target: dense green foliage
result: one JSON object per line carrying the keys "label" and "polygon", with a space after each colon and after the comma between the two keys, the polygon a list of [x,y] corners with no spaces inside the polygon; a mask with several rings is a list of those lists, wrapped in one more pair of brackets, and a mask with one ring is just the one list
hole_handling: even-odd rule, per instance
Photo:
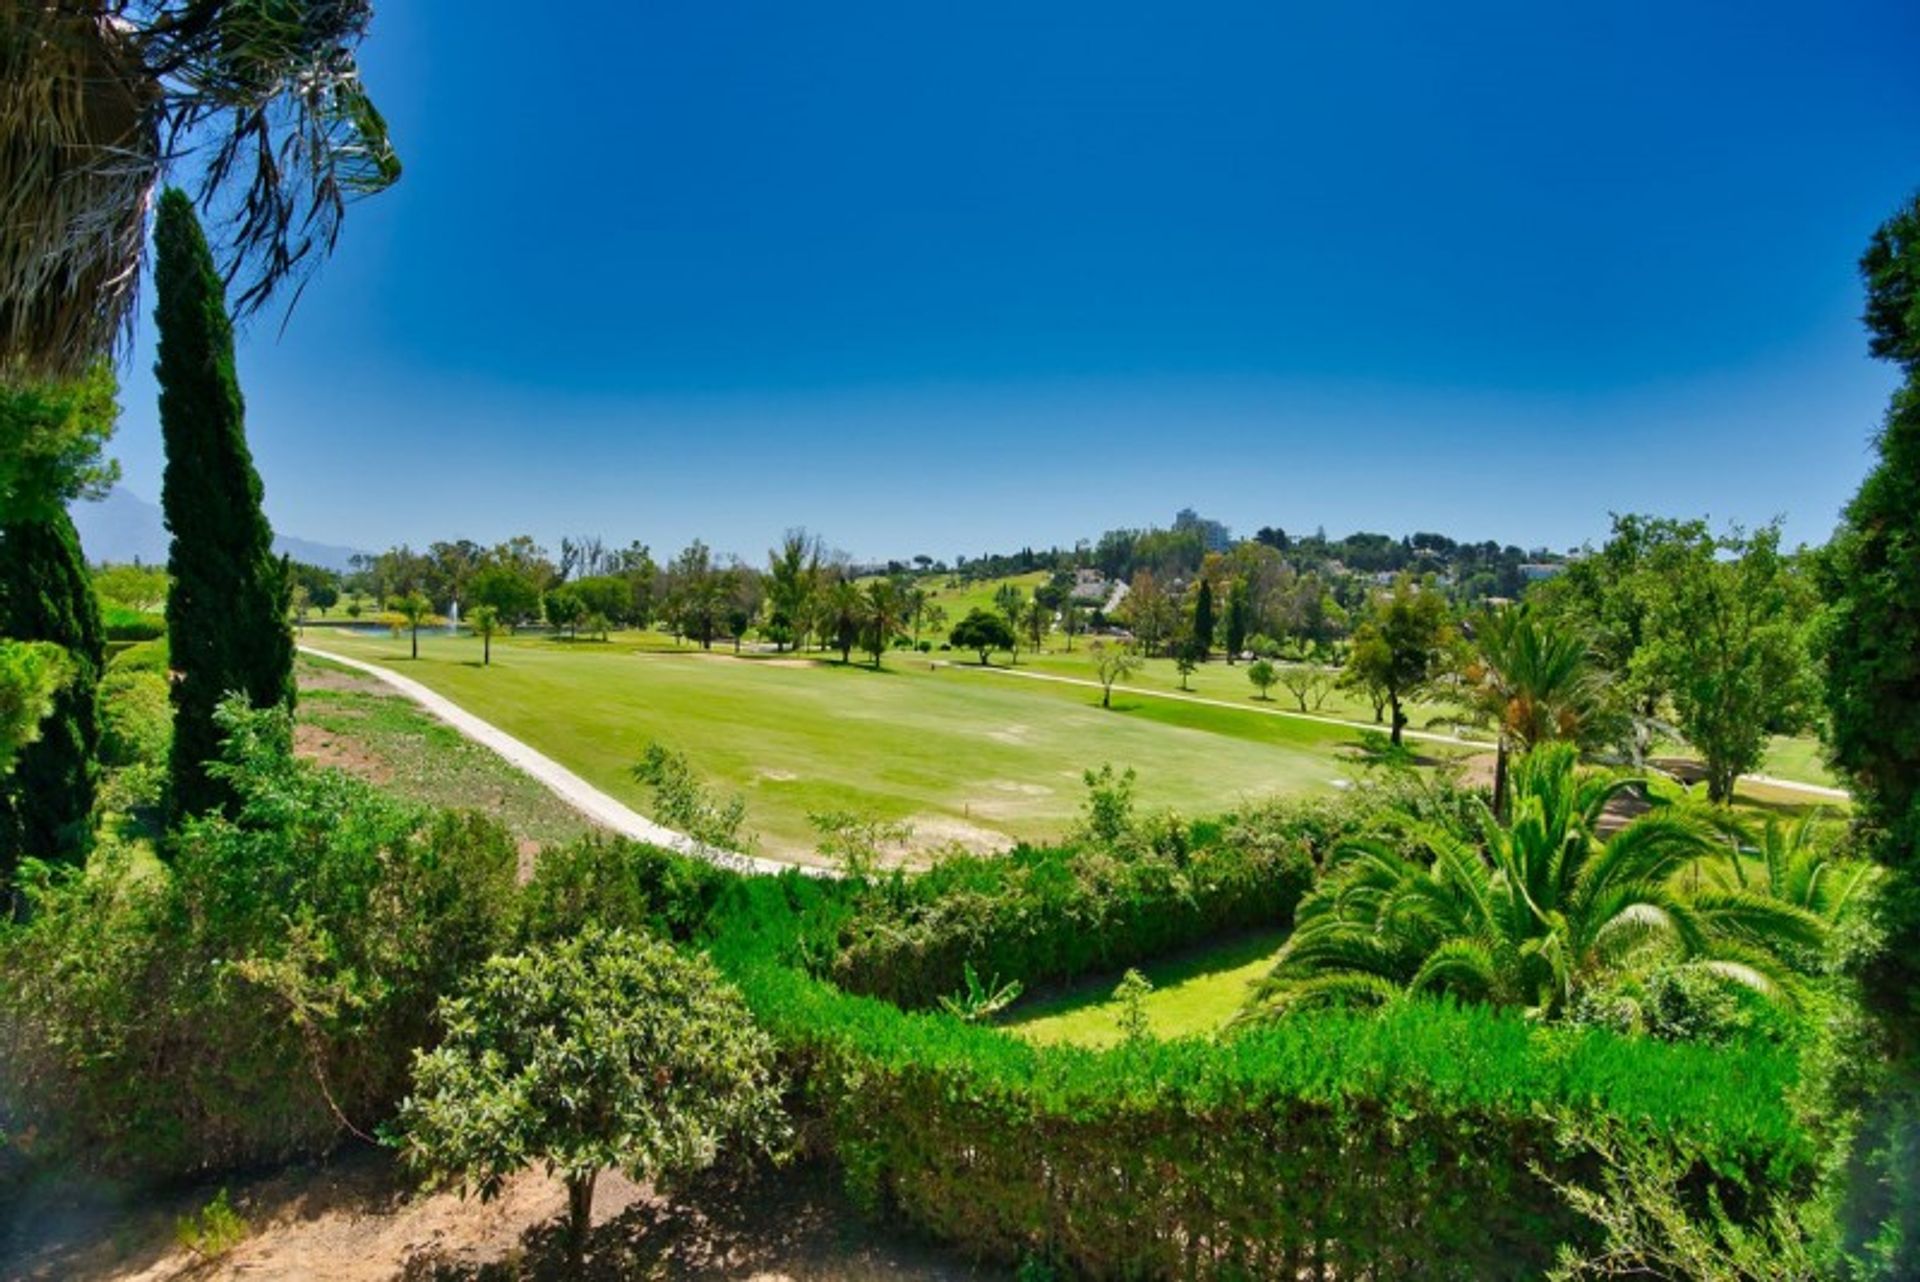
{"label": "dense green foliage", "polygon": [[853,1189],[865,1199],[998,1260],[1038,1256],[1087,1276],[1292,1276],[1317,1267],[1349,1277],[1514,1277],[1538,1275],[1561,1245],[1587,1246],[1593,1234],[1541,1178],[1590,1179],[1591,1154],[1560,1142],[1574,1122],[1615,1127],[1627,1145],[1675,1155],[1693,1188],[1719,1187],[1730,1206],[1745,1206],[1748,1189],[1803,1187],[1811,1148],[1783,1101],[1796,1077],[1791,1055],[1757,1046],[1694,1049],[1585,1031],[1544,1031],[1483,1009],[1408,1002],[1377,1018],[1338,1013],[1305,1015],[1222,1042],[1137,1043],[1111,1052],[1037,1048],[950,1015],[909,1014],[881,1000],[852,996],[783,963],[821,912],[833,913],[838,889],[791,878],[743,882],[721,925],[715,953],[795,1068]]}
{"label": "dense green foliage", "polygon": [[245,440],[244,408],[234,364],[233,335],[223,285],[188,197],[174,189],[161,198],[155,233],[159,406],[166,456],[161,503],[171,535],[167,621],[177,679],[172,686],[175,726],[171,750],[171,803],[178,815],[200,815],[233,799],[208,768],[220,757],[215,709],[231,693],[240,692],[254,707],[292,706],[295,691],[292,674],[293,642],[289,629],[290,583],[272,552],[272,534],[262,509],[262,489]]}
{"label": "dense green foliage", "polygon": [[1890,871],[1878,897],[1884,946],[1864,971],[1866,997],[1889,1051],[1891,1072],[1860,1105],[1864,1113],[1851,1230],[1855,1248],[1877,1259],[1885,1277],[1920,1274],[1920,1045],[1920,197],[1913,198],[1877,231],[1861,264],[1867,287],[1866,317],[1872,354],[1899,364],[1907,378],[1894,395],[1878,440],[1879,459],[1853,499],[1824,560],[1822,579],[1829,607],[1822,640],[1827,666],[1826,697],[1834,764],[1851,782],[1878,860]]}
{"label": "dense green foliage", "polygon": [[1390,591],[1376,595],[1355,630],[1344,680],[1354,687],[1378,692],[1391,711],[1391,742],[1398,747],[1408,719],[1403,705],[1421,694],[1444,670],[1454,635],[1445,598],[1407,574],[1399,576]]}
{"label": "dense green foliage", "polygon": [[950,633],[949,642],[954,648],[977,651],[981,665],[986,665],[995,650],[1011,650],[1016,643],[1013,630],[1004,617],[982,609],[974,609],[958,622]]}
{"label": "dense green foliage", "polygon": [[105,659],[99,611],[71,520],[62,512],[47,520],[0,525],[0,637],[53,644],[65,651],[71,673],[54,697],[52,711],[40,722],[38,739],[17,754],[12,772],[0,783],[0,883],[9,879],[22,858],[80,858],[89,847],[98,776],[97,758],[100,732],[97,686]]}
{"label": "dense green foliage", "polygon": [[1810,578],[1779,547],[1779,527],[1773,524],[1746,536],[1737,532],[1716,539],[1699,530],[1662,571],[1643,580],[1648,609],[1647,635],[1633,661],[1651,677],[1647,684],[1668,692],[1678,729],[1705,759],[1709,800],[1730,802],[1737,777],[1758,767],[1770,735],[1804,730],[1817,695],[1808,647],[1817,603]]}
{"label": "dense green foliage", "polygon": [[435,1040],[434,1002],[510,938],[516,853],[507,833],[477,818],[422,813],[344,776],[291,761],[285,711],[246,712],[236,700],[220,714],[233,739],[222,775],[241,802],[234,819],[218,814],[189,822],[172,838],[170,867],[126,847],[103,846],[84,872],[39,869],[27,885],[30,919],[0,934],[0,1098],[0,1134],[30,1136],[35,1152],[83,1166],[174,1175],[277,1159],[329,1147],[349,1125],[365,1130],[387,1115],[405,1089],[411,1052]]}
{"label": "dense green foliage", "polygon": [[11,771],[14,759],[22,748],[38,739],[41,726],[52,710],[56,694],[72,676],[72,667],[63,649],[45,642],[17,642],[0,640],[0,780]]}
{"label": "dense green foliage", "polygon": [[782,1114],[771,1043],[709,961],[640,935],[592,927],[568,940],[489,960],[438,1009],[445,1036],[438,1047],[415,1058],[413,1091],[401,1106],[396,1128],[408,1164],[424,1174],[476,1188],[484,1200],[532,1161],[568,1185],[571,1254],[577,1270],[585,1249],[595,1179],[607,1167],[655,1185],[712,1164],[723,1144],[772,1138]]}
{"label": "dense green foliage", "polygon": [[110,366],[102,360],[74,380],[54,382],[0,380],[0,510],[9,522],[45,521],[60,515],[74,498],[101,498],[118,475],[118,466],[101,456],[119,412],[115,400],[117,386]]}
{"label": "dense green foliage", "polygon": [[1062,847],[1023,846],[998,856],[952,855],[919,875],[888,874],[867,885],[830,946],[814,946],[814,964],[846,990],[874,995],[910,1008],[928,1008],[965,989],[964,967],[970,963],[980,974],[1032,985],[1109,970],[1220,934],[1286,921],[1311,880],[1316,849],[1342,821],[1329,808],[1304,807],[1278,818],[1262,814],[1257,841],[1236,826],[1188,826],[1174,819],[1147,825],[1154,831]]}

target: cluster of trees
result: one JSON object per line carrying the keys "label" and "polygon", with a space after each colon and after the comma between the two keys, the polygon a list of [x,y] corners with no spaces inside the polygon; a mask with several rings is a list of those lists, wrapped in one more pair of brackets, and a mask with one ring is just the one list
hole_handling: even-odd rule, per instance
{"label": "cluster of trees", "polygon": [[92,844],[102,745],[99,687],[107,656],[99,599],[104,594],[149,609],[164,599],[171,670],[172,735],[166,793],[171,814],[182,819],[225,806],[231,794],[209,766],[219,754],[215,706],[235,692],[257,707],[291,706],[294,690],[288,616],[294,575],[287,563],[273,556],[259,482],[248,453],[223,281],[187,196],[171,190],[159,201],[154,244],[160,414],[166,457],[162,503],[173,536],[166,575],[131,567],[90,575],[65,504],[98,491],[113,473],[99,458],[117,415],[114,384],[104,364],[72,380],[19,380],[0,388],[0,434],[21,449],[3,473],[11,502],[0,536],[0,714],[0,879],[26,857],[78,860]]}

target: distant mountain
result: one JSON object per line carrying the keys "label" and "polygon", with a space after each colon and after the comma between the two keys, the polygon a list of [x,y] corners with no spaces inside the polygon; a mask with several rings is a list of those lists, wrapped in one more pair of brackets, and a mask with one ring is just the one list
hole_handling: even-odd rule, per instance
{"label": "distant mountain", "polygon": [[[161,509],[118,486],[102,501],[75,503],[70,510],[85,554],[90,562],[165,564],[170,542]],[[349,569],[349,559],[359,553],[355,549],[318,543],[293,536],[275,534],[274,550],[298,561],[341,571]]]}

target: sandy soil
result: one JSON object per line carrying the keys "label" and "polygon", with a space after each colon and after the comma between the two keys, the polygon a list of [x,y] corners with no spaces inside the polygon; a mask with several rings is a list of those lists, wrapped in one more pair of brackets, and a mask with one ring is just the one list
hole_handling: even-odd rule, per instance
{"label": "sandy soil", "polygon": [[[177,1242],[174,1224],[213,1196],[205,1187],[126,1202],[108,1187],[72,1187],[38,1196],[15,1217],[11,1242],[0,1222],[0,1276],[9,1279],[112,1279],[116,1282],[161,1282],[166,1279],[331,1279],[340,1282],[385,1282],[389,1279],[544,1279],[561,1275],[557,1223],[566,1201],[558,1183],[533,1170],[512,1181],[494,1202],[461,1199],[456,1193],[414,1194],[384,1153],[358,1149],[325,1163],[301,1166],[231,1187],[231,1201],[250,1226],[247,1237],[221,1259],[203,1260]],[[611,1172],[598,1181],[590,1278],[949,1279],[995,1276],[925,1244],[866,1225],[823,1169],[808,1167],[778,1172],[709,1178],[675,1198],[664,1198]]]}

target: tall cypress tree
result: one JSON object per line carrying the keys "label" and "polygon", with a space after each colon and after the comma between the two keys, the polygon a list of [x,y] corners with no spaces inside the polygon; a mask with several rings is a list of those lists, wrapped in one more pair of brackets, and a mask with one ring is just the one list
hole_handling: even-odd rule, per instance
{"label": "tall cypress tree", "polygon": [[103,630],[96,600],[74,527],[63,510],[47,519],[0,525],[0,636],[58,644],[68,652],[74,676],[59,693],[37,740],[20,752],[10,775],[0,782],[0,884],[8,880],[21,857],[79,859],[89,847],[97,777],[97,751],[100,731],[96,687],[104,662]]}
{"label": "tall cypress tree", "polygon": [[169,190],[160,201],[155,235],[159,404],[166,459],[161,503],[172,540],[168,563],[172,582],[167,608],[171,662],[178,675],[172,690],[175,718],[171,762],[172,802],[176,815],[199,814],[227,803],[227,790],[205,770],[220,752],[214,709],[231,692],[243,693],[256,707],[293,703],[293,642],[288,624],[289,586],[284,568],[272,555],[272,533],[262,509],[262,487],[246,445],[243,402],[235,370],[232,329],[223,286],[191,202],[182,191]]}
{"label": "tall cypress tree", "polygon": [[1861,485],[1825,558],[1822,578],[1830,602],[1825,631],[1833,762],[1851,781],[1863,827],[1888,874],[1876,898],[1884,945],[1862,975],[1866,1003],[1882,1033],[1891,1071],[1860,1105],[1861,1119],[1848,1244],[1875,1264],[1861,1272],[1903,1278],[1920,1276],[1920,195],[1877,231],[1861,264],[1868,295],[1866,316],[1872,354],[1902,366],[1907,380],[1894,396],[1878,441],[1879,461]]}
{"label": "tall cypress tree", "polygon": [[1203,577],[1200,582],[1193,617],[1193,641],[1195,656],[1199,662],[1206,662],[1213,642],[1216,628],[1216,616],[1213,589],[1210,581]]}

